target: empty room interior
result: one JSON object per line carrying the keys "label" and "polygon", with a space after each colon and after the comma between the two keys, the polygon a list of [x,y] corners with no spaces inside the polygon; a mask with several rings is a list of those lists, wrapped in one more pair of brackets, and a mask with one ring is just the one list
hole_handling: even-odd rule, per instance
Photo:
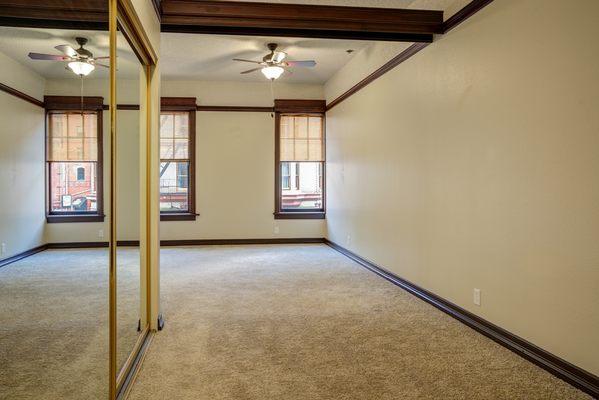
{"label": "empty room interior", "polygon": [[599,0],[226,0],[4,0],[0,10],[0,399],[205,399],[209,400],[314,399],[590,399],[599,397],[599,51]]}

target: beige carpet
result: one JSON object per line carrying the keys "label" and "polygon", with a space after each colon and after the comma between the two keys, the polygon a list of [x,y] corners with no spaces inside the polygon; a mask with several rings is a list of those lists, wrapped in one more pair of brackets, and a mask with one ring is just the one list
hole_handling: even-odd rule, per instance
{"label": "beige carpet", "polygon": [[[29,399],[41,400],[70,399],[108,399],[108,258],[106,249],[85,249],[81,250],[48,250],[0,268],[0,399],[14,400]],[[125,360],[136,340],[139,303],[139,253],[137,249],[118,249],[119,290],[118,299],[118,357],[121,363]]]}
{"label": "beige carpet", "polygon": [[413,399],[588,399],[586,395],[358,265],[324,245],[286,245],[282,246],[220,246],[163,249],[161,272],[165,329],[155,336],[129,399]]}

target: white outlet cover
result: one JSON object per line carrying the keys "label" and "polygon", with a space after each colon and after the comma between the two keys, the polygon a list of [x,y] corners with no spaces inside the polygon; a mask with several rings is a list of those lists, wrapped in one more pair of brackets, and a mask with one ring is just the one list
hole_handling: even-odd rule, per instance
{"label": "white outlet cover", "polygon": [[103,238],[104,236],[104,232],[101,228],[98,232],[98,236],[99,238]]}
{"label": "white outlet cover", "polygon": [[274,228],[274,233],[277,234],[279,233],[279,228],[280,227],[276,226]]}
{"label": "white outlet cover", "polygon": [[481,293],[480,289],[476,288],[474,288],[473,293],[473,301],[475,305],[480,306],[481,304]]}

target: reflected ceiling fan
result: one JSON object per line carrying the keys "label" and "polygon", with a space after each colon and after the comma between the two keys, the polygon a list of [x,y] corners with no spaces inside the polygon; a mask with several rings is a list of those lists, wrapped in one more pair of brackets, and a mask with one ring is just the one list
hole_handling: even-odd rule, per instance
{"label": "reflected ceiling fan", "polygon": [[101,57],[94,57],[93,53],[83,47],[88,41],[88,39],[83,37],[76,37],[75,39],[79,45],[79,48],[75,49],[69,45],[59,45],[54,48],[64,53],[60,55],[45,54],[30,52],[29,57],[34,60],[46,60],[68,62],[67,67],[70,70],[81,77],[86,76],[94,70],[96,66],[108,68],[110,66],[97,62],[97,60],[111,59],[109,56]]}
{"label": "reflected ceiling fan", "polygon": [[241,72],[241,74],[247,74],[260,70],[267,79],[274,80],[278,78],[286,71],[292,73],[289,67],[315,67],[317,63],[313,60],[301,61],[285,61],[287,54],[281,51],[277,51],[278,43],[270,43],[266,46],[271,52],[263,57],[262,61],[256,61],[244,59],[233,59],[234,61],[247,62],[261,65],[262,66]]}

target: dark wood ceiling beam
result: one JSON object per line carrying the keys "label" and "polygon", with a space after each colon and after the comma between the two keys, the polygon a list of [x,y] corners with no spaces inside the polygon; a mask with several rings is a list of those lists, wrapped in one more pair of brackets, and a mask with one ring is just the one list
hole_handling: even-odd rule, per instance
{"label": "dark wood ceiling beam", "polygon": [[225,1],[161,0],[162,21],[162,31],[213,34],[288,36],[344,39],[424,42],[431,42],[434,34],[443,32],[443,11],[333,6],[321,6],[298,4],[264,3]]}
{"label": "dark wood ceiling beam", "polygon": [[108,30],[108,2],[104,0],[89,0],[75,1],[53,0],[3,0],[0,6],[0,26],[14,26],[48,28],[103,30]]}

